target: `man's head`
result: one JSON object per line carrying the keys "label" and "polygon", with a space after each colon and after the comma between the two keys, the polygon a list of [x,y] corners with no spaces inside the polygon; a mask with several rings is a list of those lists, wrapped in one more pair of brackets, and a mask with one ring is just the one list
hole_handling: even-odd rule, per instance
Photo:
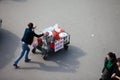
{"label": "man's head", "polygon": [[31,29],[33,29],[33,23],[29,22],[31,23],[28,23],[28,27]]}
{"label": "man's head", "polygon": [[116,57],[115,53],[111,52],[110,52],[107,54],[107,58],[110,59],[116,59]]}
{"label": "man's head", "polygon": [[46,36],[46,38],[49,34],[49,32],[47,32],[43,34],[45,35],[43,36]]}

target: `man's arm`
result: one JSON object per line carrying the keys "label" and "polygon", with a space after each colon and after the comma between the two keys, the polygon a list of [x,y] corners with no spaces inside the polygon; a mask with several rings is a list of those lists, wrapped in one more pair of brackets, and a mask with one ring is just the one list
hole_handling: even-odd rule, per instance
{"label": "man's arm", "polygon": [[34,36],[37,37],[41,37],[45,34],[44,33],[40,34],[39,35],[34,32]]}
{"label": "man's arm", "polygon": [[115,76],[115,78],[120,80],[120,77],[119,76]]}
{"label": "man's arm", "polygon": [[120,80],[120,77],[118,76],[114,73],[113,74],[111,77],[111,78],[115,78]]}

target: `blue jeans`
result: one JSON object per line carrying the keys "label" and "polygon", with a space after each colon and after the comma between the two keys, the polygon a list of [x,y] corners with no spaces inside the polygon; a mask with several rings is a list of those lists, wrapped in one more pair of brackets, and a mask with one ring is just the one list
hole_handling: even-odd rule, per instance
{"label": "blue jeans", "polygon": [[18,64],[18,63],[25,54],[25,61],[29,60],[28,59],[28,55],[30,51],[30,49],[28,45],[29,44],[22,43],[22,51],[21,52],[14,62],[14,64]]}

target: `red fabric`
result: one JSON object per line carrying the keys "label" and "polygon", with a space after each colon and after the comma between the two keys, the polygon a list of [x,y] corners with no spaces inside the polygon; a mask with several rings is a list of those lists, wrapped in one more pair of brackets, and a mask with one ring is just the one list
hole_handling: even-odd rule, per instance
{"label": "red fabric", "polygon": [[61,32],[65,32],[62,28],[60,31]]}
{"label": "red fabric", "polygon": [[51,43],[50,46],[50,48],[54,49],[55,46],[54,43]]}
{"label": "red fabric", "polygon": [[66,32],[61,28],[59,26],[60,32],[58,32],[54,30],[52,31],[53,37],[55,40],[59,40],[60,39],[59,34],[63,32]]}
{"label": "red fabric", "polygon": [[42,39],[41,38],[37,38],[38,44],[39,46],[43,44]]}
{"label": "red fabric", "polygon": [[53,29],[52,33],[55,40],[59,40],[60,39],[59,34],[59,33],[54,30]]}

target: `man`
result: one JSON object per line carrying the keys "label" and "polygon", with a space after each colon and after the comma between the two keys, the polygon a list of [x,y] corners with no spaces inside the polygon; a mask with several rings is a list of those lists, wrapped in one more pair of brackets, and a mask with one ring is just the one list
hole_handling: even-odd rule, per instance
{"label": "man", "polygon": [[23,36],[21,40],[22,44],[22,50],[18,57],[17,58],[14,62],[13,65],[15,68],[19,68],[18,64],[17,66],[18,63],[25,54],[25,62],[29,62],[32,60],[28,58],[28,57],[30,50],[29,45],[31,45],[33,41],[34,37],[40,37],[44,35],[44,34],[37,35],[33,30],[34,29],[37,27],[33,27],[33,23],[29,23],[28,26],[28,28],[26,28]]}
{"label": "man", "polygon": [[111,52],[110,51],[107,55],[106,59],[105,57],[104,66],[102,72],[101,78],[98,80],[111,80],[111,77],[114,70],[117,65],[116,66],[116,61],[117,61],[115,53]]}

